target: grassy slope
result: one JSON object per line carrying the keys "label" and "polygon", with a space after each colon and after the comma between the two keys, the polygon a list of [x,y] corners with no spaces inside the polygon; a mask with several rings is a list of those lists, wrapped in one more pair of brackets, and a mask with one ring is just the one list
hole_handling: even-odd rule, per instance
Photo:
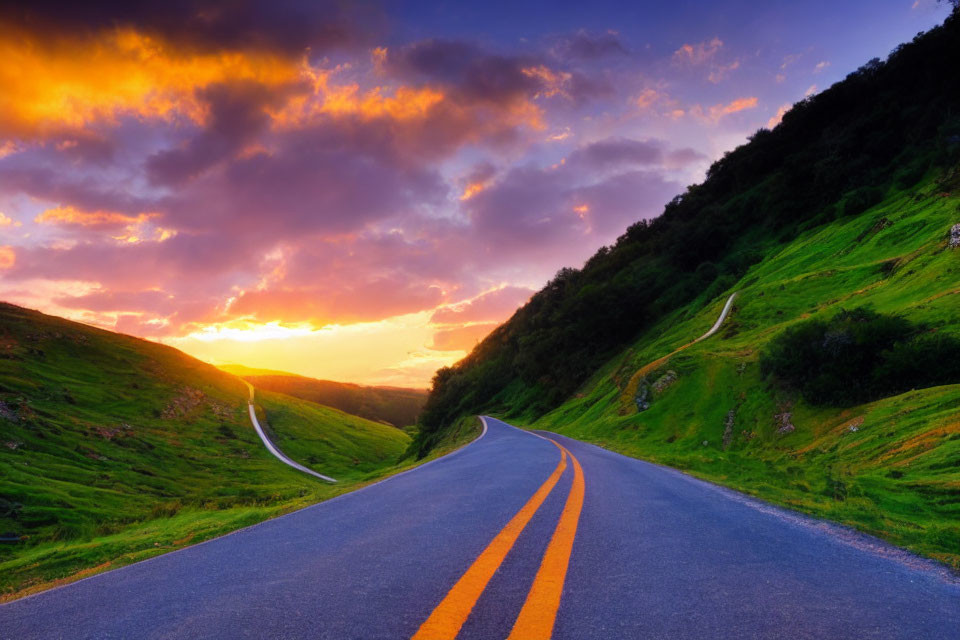
{"label": "grassy slope", "polygon": [[316,379],[283,372],[250,368],[240,365],[225,365],[220,368],[243,378],[259,388],[285,394],[337,409],[375,421],[385,422],[400,428],[415,424],[418,416],[427,398],[427,390],[392,387],[374,387]]}
{"label": "grassy slope", "polygon": [[246,409],[247,391],[243,381],[168,347],[104,331],[0,303],[0,490],[0,531],[29,536],[24,543],[0,546],[0,597],[42,588],[63,579],[131,562],[221,534],[347,491],[366,479],[386,473],[407,447],[410,438],[400,430],[277,394],[263,394],[262,402],[279,445],[291,456],[345,481],[333,487],[283,465],[266,452],[250,425]]}
{"label": "grassy slope", "polygon": [[[897,313],[945,332],[960,336],[960,251],[946,249],[948,228],[960,220],[957,197],[943,197],[942,187],[928,181],[906,192],[892,194],[885,202],[857,217],[840,220],[802,235],[781,251],[753,267],[731,290],[710,301],[700,300],[666,318],[592,378],[573,399],[539,420],[526,422],[633,455],[691,471],[697,475],[797,509],[857,527],[960,568],[960,384],[920,390],[845,410],[812,407],[760,378],[757,352],[770,338],[800,319],[869,304],[879,312]],[[633,403],[637,370],[704,332],[713,323],[730,291],[741,291],[730,318],[718,334],[674,356],[646,377],[651,383],[671,369],[679,379],[654,398],[651,409],[638,415]],[[776,413],[792,412],[793,433],[779,433]],[[736,414],[725,444],[726,419],[731,408]]]}
{"label": "grassy slope", "polygon": [[[365,480],[381,475],[384,461],[396,461],[409,443],[409,436],[400,430],[331,408],[282,394],[257,389],[256,398],[261,424],[268,430],[274,443],[291,458],[343,481]],[[315,424],[336,425],[323,430],[305,429],[301,426]]]}

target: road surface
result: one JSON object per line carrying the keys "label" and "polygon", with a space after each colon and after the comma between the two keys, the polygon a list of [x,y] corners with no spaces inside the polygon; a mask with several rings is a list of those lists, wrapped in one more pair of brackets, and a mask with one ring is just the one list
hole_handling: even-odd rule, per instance
{"label": "road surface", "polygon": [[454,454],[398,477],[218,539],[0,606],[0,638],[269,638],[384,639],[427,638],[514,639],[719,638],[960,638],[960,586],[932,565],[857,534],[838,535],[839,528],[786,513],[676,472],[551,434],[556,443],[489,418],[486,436]]}

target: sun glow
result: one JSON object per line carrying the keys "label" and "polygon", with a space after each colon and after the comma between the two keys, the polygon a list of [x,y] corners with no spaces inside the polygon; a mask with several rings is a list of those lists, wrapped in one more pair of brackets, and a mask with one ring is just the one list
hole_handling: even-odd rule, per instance
{"label": "sun glow", "polygon": [[206,342],[226,340],[238,342],[256,342],[267,340],[287,339],[297,337],[309,336],[317,332],[331,331],[334,327],[324,327],[318,329],[308,325],[289,326],[276,322],[272,322],[263,324],[242,326],[243,323],[234,322],[227,324],[219,324],[206,326],[185,336],[182,340],[196,340],[202,342]]}
{"label": "sun glow", "polygon": [[317,327],[307,324],[288,325],[274,322],[255,325],[241,321],[206,326],[184,337],[166,338],[163,342],[213,364],[227,364],[241,362],[247,366],[287,371],[313,377],[365,384],[383,384],[419,387],[426,386],[433,372],[465,356],[464,350],[439,351],[430,347],[436,329],[429,324],[430,311],[391,318],[382,321]]}

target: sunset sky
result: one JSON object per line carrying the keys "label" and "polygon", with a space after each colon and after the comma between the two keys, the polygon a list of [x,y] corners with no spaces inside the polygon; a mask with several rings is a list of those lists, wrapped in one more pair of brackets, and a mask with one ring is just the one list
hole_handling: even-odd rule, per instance
{"label": "sunset sky", "polygon": [[638,219],[653,217],[716,159],[761,127],[774,127],[785,109],[944,19],[948,10],[931,0],[604,2],[569,4],[508,2],[238,2],[98,3],[96,9],[40,0],[0,11],[0,299],[171,345],[208,361],[286,370],[322,378],[373,384],[427,386],[434,370],[457,360],[563,266],[576,266]]}

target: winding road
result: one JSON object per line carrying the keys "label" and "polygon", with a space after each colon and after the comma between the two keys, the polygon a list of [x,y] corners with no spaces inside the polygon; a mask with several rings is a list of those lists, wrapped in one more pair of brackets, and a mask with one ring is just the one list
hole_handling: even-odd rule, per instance
{"label": "winding road", "polygon": [[239,532],[0,606],[0,638],[193,638],[460,639],[807,638],[960,638],[960,586],[943,569],[865,536],[781,510],[677,472],[552,434],[525,432],[488,417],[486,435],[463,449],[407,473]]}
{"label": "winding road", "polygon": [[249,391],[248,406],[248,413],[253,427],[267,450],[275,457],[286,465],[330,483],[337,483],[337,480],[329,476],[317,472],[291,459],[278,448],[270,439],[261,425],[257,417],[254,399],[255,389],[253,385],[248,382],[244,381],[247,386]]}

